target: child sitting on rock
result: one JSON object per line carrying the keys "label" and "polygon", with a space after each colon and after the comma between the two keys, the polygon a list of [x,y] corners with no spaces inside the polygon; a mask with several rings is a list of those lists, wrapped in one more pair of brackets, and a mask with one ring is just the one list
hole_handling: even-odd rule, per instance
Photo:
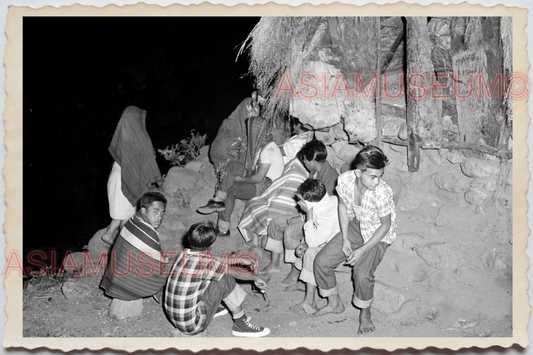
{"label": "child sitting on rock", "polygon": [[296,248],[295,253],[298,258],[295,262],[294,267],[301,270],[299,278],[306,284],[306,291],[304,300],[296,305],[291,307],[290,310],[298,312],[302,308],[308,315],[313,314],[316,310],[315,294],[317,288],[313,271],[313,266],[314,260],[319,251],[340,231],[338,216],[338,202],[336,196],[329,196],[324,185],[320,180],[314,179],[308,179],[300,185],[297,191],[298,204],[302,210],[306,215],[306,221],[303,227],[304,233],[304,238],[301,244]]}
{"label": "child sitting on rock", "polygon": [[187,335],[196,335],[206,330],[212,319],[228,313],[225,307],[221,305],[222,300],[232,315],[234,324],[232,330],[233,336],[250,337],[263,337],[270,333],[269,329],[251,323],[249,318],[245,315],[241,305],[247,293],[236,283],[235,278],[242,280],[252,280],[257,288],[264,291],[266,287],[266,282],[249,270],[222,263],[214,258],[211,248],[217,238],[217,232],[212,222],[203,221],[192,225],[188,233],[188,239],[191,249],[186,249],[178,256],[168,279],[166,289],[164,307],[170,321],[178,330]]}

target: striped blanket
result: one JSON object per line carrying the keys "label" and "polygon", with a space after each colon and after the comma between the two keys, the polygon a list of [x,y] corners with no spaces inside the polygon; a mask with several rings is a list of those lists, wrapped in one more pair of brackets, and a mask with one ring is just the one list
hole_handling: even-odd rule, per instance
{"label": "striped blanket", "polygon": [[294,197],[297,189],[300,185],[308,176],[308,172],[297,157],[287,163],[281,176],[273,182],[271,186],[261,195],[250,200],[246,205],[240,220],[238,227],[246,242],[251,241],[255,235],[261,236],[266,235],[269,222],[274,218],[281,216],[289,216],[298,214],[297,203]]}
{"label": "striped blanket", "polygon": [[111,297],[129,301],[154,295],[163,288],[168,275],[164,275],[162,262],[166,260],[161,254],[161,248],[157,232],[148,222],[144,221],[140,211],[125,224],[115,242],[108,258],[108,265],[100,286],[105,290],[106,294]]}

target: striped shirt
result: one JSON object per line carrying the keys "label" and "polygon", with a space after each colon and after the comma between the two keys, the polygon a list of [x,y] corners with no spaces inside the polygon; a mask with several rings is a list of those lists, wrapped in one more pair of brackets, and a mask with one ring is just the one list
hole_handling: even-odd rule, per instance
{"label": "striped shirt", "polygon": [[[396,239],[396,212],[393,197],[393,191],[382,179],[374,191],[367,189],[362,198],[361,206],[356,205],[354,198],[356,185],[356,178],[355,171],[351,170],[340,175],[338,179],[338,184],[336,188],[338,194],[346,206],[347,210],[347,214],[350,220],[356,217],[359,221],[362,238],[365,243],[372,237],[374,233],[381,225],[380,217],[384,217],[391,214],[391,226],[389,231],[381,241],[390,244]],[[360,213],[355,212],[360,209]]]}
{"label": "striped shirt", "polygon": [[218,281],[223,277],[226,270],[224,269],[225,265],[219,261],[215,259],[211,251],[194,251],[189,249],[185,249],[179,255],[175,262],[169,277],[167,281],[164,307],[172,324],[182,332],[186,334],[194,334],[198,332],[207,321],[207,308],[204,303],[199,303],[201,296],[212,281]]}

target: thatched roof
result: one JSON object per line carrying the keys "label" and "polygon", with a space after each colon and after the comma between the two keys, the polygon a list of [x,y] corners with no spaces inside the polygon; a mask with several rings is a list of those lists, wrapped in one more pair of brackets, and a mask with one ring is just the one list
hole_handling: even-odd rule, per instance
{"label": "thatched roof", "polygon": [[[361,73],[365,83],[369,82],[371,77],[377,70],[378,36],[380,32],[377,28],[379,21],[374,17],[263,17],[252,31],[243,45],[241,51],[248,50],[250,65],[250,74],[255,77],[257,86],[266,97],[270,99],[265,108],[268,114],[287,113],[292,97],[288,95],[283,95],[276,101],[273,97],[284,74],[288,74],[293,83],[297,83],[301,74],[306,62],[315,61],[321,61],[332,65],[340,70],[346,76],[349,86],[353,88],[353,73]],[[385,19],[381,26],[384,30],[385,41],[390,43],[383,45],[382,56],[386,56],[390,46],[402,29],[401,18],[396,18]],[[403,51],[399,50],[400,57]]]}

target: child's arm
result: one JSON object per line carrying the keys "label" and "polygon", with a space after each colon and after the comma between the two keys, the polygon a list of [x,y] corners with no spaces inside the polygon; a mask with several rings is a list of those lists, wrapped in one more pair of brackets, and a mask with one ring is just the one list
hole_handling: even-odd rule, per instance
{"label": "child's arm", "polygon": [[235,176],[235,181],[237,182],[250,183],[258,183],[262,181],[266,175],[270,168],[270,164],[259,164],[259,168],[257,172],[253,175],[246,177]]}
{"label": "child's arm", "polygon": [[347,208],[342,198],[339,198],[338,209],[339,224],[342,236],[342,251],[345,255],[347,257],[351,255],[352,251],[351,245],[348,239],[348,232],[349,218],[347,212]]}
{"label": "child's arm", "polygon": [[261,290],[265,290],[267,286],[267,282],[258,275],[251,272],[247,271],[236,272],[233,267],[229,267],[228,270],[229,275],[235,278],[236,279],[244,281],[253,281],[256,287],[257,287]]}
{"label": "child's arm", "polygon": [[353,266],[361,257],[365,253],[373,247],[385,237],[389,231],[391,227],[392,222],[391,213],[385,216],[380,218],[381,225],[376,230],[373,234],[371,238],[361,247],[353,251],[347,259],[346,264]]}

